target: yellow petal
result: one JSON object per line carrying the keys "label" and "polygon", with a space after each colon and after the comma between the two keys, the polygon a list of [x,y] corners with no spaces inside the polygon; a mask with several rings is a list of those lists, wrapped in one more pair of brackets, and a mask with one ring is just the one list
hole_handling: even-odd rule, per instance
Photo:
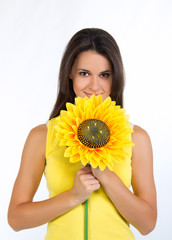
{"label": "yellow petal", "polygon": [[92,156],[92,151],[88,150],[85,154],[86,159],[89,161],[91,160]]}
{"label": "yellow petal", "polygon": [[101,120],[102,118],[102,110],[98,110],[100,111],[97,111],[94,113],[95,119]]}
{"label": "yellow petal", "polygon": [[112,98],[108,97],[103,101],[102,105],[107,108],[111,105],[111,99]]}
{"label": "yellow petal", "polygon": [[87,101],[85,101],[84,108],[84,112],[87,112],[88,109],[93,109],[93,105],[91,101],[89,100]]}
{"label": "yellow petal", "polygon": [[87,120],[87,116],[85,112],[83,112],[82,118],[82,122],[86,120]]}
{"label": "yellow petal", "polygon": [[89,107],[86,111],[86,119],[93,119],[94,114],[93,116],[93,110],[90,108]]}
{"label": "yellow petal", "polygon": [[66,132],[68,133],[64,134],[64,139],[68,140],[69,139],[73,139],[75,137],[75,133],[70,132]]}
{"label": "yellow petal", "polygon": [[73,111],[73,106],[75,106],[71,103],[67,102],[66,105],[66,106],[67,111]]}
{"label": "yellow petal", "polygon": [[102,96],[103,95],[99,94],[96,99],[95,102],[97,103],[95,105],[96,107],[102,103]]}
{"label": "yellow petal", "polygon": [[76,125],[72,125],[72,128],[77,135],[77,129]]}
{"label": "yellow petal", "polygon": [[82,122],[80,118],[77,117],[76,119],[76,123],[77,129],[81,123]]}
{"label": "yellow petal", "polygon": [[73,109],[73,112],[75,116],[76,117],[74,118],[79,117],[79,109],[76,105]]}
{"label": "yellow petal", "polygon": [[76,99],[75,97],[75,104],[77,105],[81,103],[82,102],[82,98],[81,97],[77,97]]}
{"label": "yellow petal", "polygon": [[81,145],[78,147],[78,151],[81,156],[86,154],[89,149],[90,148],[85,147],[84,145]]}
{"label": "yellow petal", "polygon": [[78,154],[78,146],[76,145],[74,146],[72,146],[72,155],[74,155]]}
{"label": "yellow petal", "polygon": [[80,155],[79,154],[75,154],[77,155],[72,155],[74,156],[70,157],[70,161],[71,163],[75,163],[80,161]]}
{"label": "yellow petal", "polygon": [[81,160],[82,163],[85,167],[89,161],[83,156],[82,155]]}
{"label": "yellow petal", "polygon": [[71,147],[67,147],[64,153],[64,157],[71,157],[72,155],[72,148]]}
{"label": "yellow petal", "polygon": [[99,156],[95,150],[92,152],[92,156],[95,160],[96,158],[97,163],[99,163],[101,159],[100,154]]}
{"label": "yellow petal", "polygon": [[95,94],[92,94],[90,98],[90,102],[91,100],[94,104],[95,101],[95,97],[96,99]]}
{"label": "yellow petal", "polygon": [[79,142],[74,139],[70,139],[66,141],[66,145],[69,146],[76,146],[74,145],[78,146]]}
{"label": "yellow petal", "polygon": [[102,97],[100,93],[98,96],[96,96],[93,94],[90,99],[92,102],[95,108],[99,106],[102,102]]}
{"label": "yellow petal", "polygon": [[[62,121],[58,123],[58,125],[61,129],[65,129],[69,131],[73,130],[72,129],[71,126],[67,123],[63,121]],[[57,131],[58,131],[58,130],[57,129]]]}
{"label": "yellow petal", "polygon": [[64,137],[64,134],[61,134],[59,131],[56,135],[57,139],[60,140]]}
{"label": "yellow petal", "polygon": [[63,117],[65,117],[67,115],[67,111],[63,110],[60,111],[60,116]]}
{"label": "yellow petal", "polygon": [[100,161],[99,166],[100,170],[103,171],[106,167],[106,166],[103,161]]}
{"label": "yellow petal", "polygon": [[90,160],[90,163],[93,168],[96,168],[98,165],[97,161],[95,161],[97,160],[92,157]]}
{"label": "yellow petal", "polygon": [[107,158],[108,157],[107,150],[105,147],[103,148],[104,147],[96,149],[96,153],[101,157],[103,158]]}

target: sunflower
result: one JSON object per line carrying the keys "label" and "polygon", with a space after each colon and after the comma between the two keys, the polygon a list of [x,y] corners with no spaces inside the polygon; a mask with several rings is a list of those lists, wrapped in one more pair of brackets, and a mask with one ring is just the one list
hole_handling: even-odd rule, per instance
{"label": "sunflower", "polygon": [[80,161],[84,166],[90,163],[93,168],[99,167],[103,171],[107,165],[112,171],[113,161],[124,161],[128,156],[128,146],[134,146],[129,137],[129,136],[133,131],[128,120],[129,116],[125,114],[125,109],[124,109],[117,105],[115,101],[112,101],[110,97],[106,98],[103,102],[101,94],[97,96],[93,95],[89,98],[87,97],[83,98],[79,97],[75,98],[75,104],[66,103],[66,110],[61,110],[60,115],[57,119],[58,119],[56,127],[57,133],[57,137],[60,146],[66,146],[66,149],[64,153],[64,157],[69,157],[70,162],[73,163]]}

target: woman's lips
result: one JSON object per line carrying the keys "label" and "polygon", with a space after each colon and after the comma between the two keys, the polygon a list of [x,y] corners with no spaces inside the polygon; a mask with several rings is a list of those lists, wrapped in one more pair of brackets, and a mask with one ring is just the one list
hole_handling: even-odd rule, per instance
{"label": "woman's lips", "polygon": [[97,96],[101,93],[86,93],[85,91],[85,94],[88,95],[86,96],[90,98],[93,94],[96,96]]}

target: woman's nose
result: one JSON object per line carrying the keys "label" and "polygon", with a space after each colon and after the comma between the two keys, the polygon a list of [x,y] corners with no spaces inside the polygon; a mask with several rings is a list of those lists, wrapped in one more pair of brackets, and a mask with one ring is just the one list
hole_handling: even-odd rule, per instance
{"label": "woman's nose", "polygon": [[90,88],[95,91],[99,90],[100,89],[100,85],[99,76],[95,75],[94,74],[91,78],[90,84]]}

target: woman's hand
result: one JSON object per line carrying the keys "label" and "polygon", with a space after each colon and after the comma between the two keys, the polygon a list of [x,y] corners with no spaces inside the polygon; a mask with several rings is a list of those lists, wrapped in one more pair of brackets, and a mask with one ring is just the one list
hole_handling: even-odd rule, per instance
{"label": "woman's hand", "polygon": [[102,172],[99,167],[94,168],[92,167],[91,166],[92,173],[95,178],[98,179],[98,180],[101,184],[105,183],[108,178],[109,177],[113,174],[116,175],[114,172],[110,171],[108,167],[106,167]]}
{"label": "woman's hand", "polygon": [[100,187],[99,181],[96,178],[92,173],[91,167],[86,167],[82,166],[81,169],[80,169],[77,171],[73,187],[72,188],[70,191],[73,197],[75,202],[77,202],[77,204],[80,204],[84,202],[88,199],[92,192],[99,189]]}

